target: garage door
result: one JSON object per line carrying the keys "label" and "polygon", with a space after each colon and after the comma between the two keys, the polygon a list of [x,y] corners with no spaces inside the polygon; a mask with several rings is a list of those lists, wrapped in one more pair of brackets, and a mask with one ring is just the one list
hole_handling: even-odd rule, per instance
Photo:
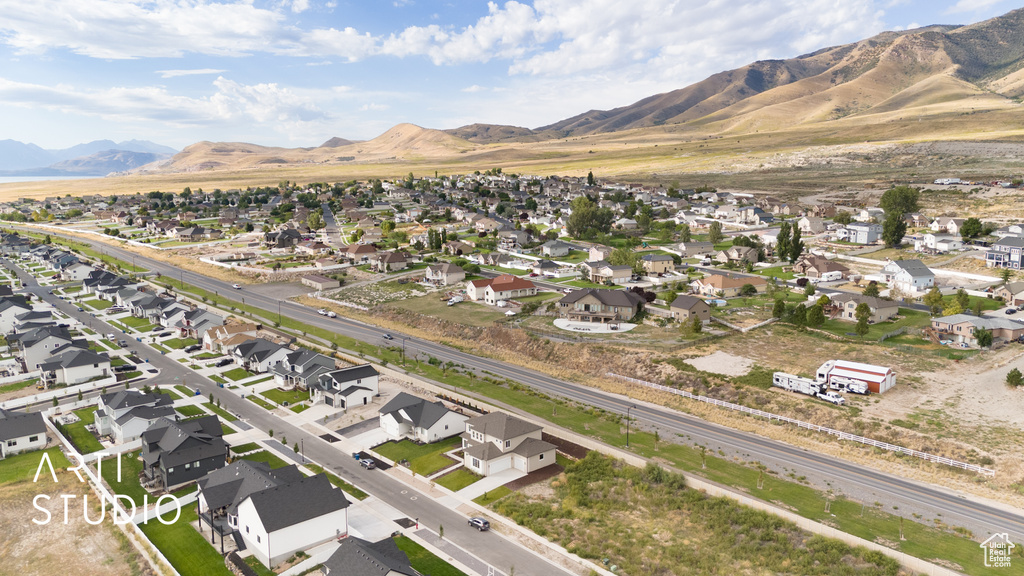
{"label": "garage door", "polygon": [[325,396],[325,404],[329,406],[334,406],[334,400],[332,396]]}
{"label": "garage door", "polygon": [[511,457],[505,457],[498,460],[490,462],[488,473],[490,474],[494,474],[510,468],[511,466]]}

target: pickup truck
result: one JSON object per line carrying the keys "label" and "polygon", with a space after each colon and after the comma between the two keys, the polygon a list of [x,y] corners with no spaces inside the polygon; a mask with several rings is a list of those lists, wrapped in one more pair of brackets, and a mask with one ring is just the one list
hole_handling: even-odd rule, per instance
{"label": "pickup truck", "polygon": [[841,406],[845,404],[845,399],[841,395],[834,391],[829,390],[815,394],[818,398],[837,405]]}

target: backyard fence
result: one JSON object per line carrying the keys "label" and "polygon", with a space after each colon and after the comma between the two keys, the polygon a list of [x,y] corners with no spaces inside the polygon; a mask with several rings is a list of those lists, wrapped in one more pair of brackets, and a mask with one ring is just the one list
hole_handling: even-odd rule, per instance
{"label": "backyard fence", "polygon": [[847,440],[904,455],[908,455],[928,461],[974,472],[991,477],[995,475],[995,470],[968,463],[959,461],[864,437],[752,408],[700,395],[695,395],[689,392],[641,380],[623,376],[610,372],[606,375],[651,388],[698,401],[768,419],[788,423],[806,429],[829,434],[841,440]]}

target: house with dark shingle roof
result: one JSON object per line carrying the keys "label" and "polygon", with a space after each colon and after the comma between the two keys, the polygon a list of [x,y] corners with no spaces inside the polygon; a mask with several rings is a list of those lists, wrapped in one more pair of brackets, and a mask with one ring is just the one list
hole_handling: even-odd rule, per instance
{"label": "house with dark shingle roof", "polygon": [[98,353],[88,349],[69,347],[66,351],[55,354],[38,365],[42,373],[42,380],[47,386],[58,385],[75,385],[106,377],[111,373],[111,363],[109,358],[106,354]]}
{"label": "house with dark shingle roof", "polygon": [[420,442],[428,443],[458,435],[465,431],[465,422],[469,417],[449,409],[440,401],[431,402],[404,392],[401,392],[379,410],[380,427],[390,436],[398,438],[407,437]]}
{"label": "house with dark shingle roof", "polygon": [[630,321],[641,309],[643,300],[641,296],[633,292],[622,290],[611,290],[588,288],[574,291],[566,295],[558,301],[557,305],[560,317],[573,321],[596,322],[606,323]]}
{"label": "house with dark shingle roof", "polygon": [[41,412],[19,413],[0,408],[0,459],[19,453],[43,448],[47,445],[46,426]]}
{"label": "house with dark shingle roof", "polygon": [[912,295],[928,291],[935,283],[935,274],[920,260],[914,259],[906,260],[891,260],[883,268],[881,273],[884,277],[884,281],[889,285],[890,289],[895,289],[904,294]]}
{"label": "house with dark shingle roof", "polygon": [[225,466],[227,462],[228,447],[222,436],[223,432],[219,419],[216,415],[211,415],[178,422],[164,420],[155,423],[142,434],[142,455],[145,476],[150,480],[159,479],[164,489],[170,489],[201,478],[211,471]]}
{"label": "house with dark shingle roof", "polygon": [[346,409],[352,405],[367,405],[371,398],[379,394],[379,372],[369,364],[364,364],[331,371],[319,375],[317,383],[309,388],[312,403],[325,403],[326,405]]}
{"label": "house with dark shingle roof", "polygon": [[235,346],[231,353],[236,363],[253,373],[263,373],[268,371],[272,365],[286,358],[290,350],[280,344],[261,338],[253,338]]}
{"label": "house with dark shingle roof", "polygon": [[172,406],[173,401],[168,394],[146,394],[138,390],[123,390],[114,393],[102,394],[99,398],[98,407],[95,413],[95,424],[98,436],[111,435],[117,444],[137,439],[153,424],[161,420],[174,420],[175,412]]}
{"label": "house with dark shingle roof", "polygon": [[514,469],[528,473],[555,463],[556,446],[542,439],[542,427],[501,412],[492,413],[466,420],[466,431],[461,435],[464,452],[464,465],[472,471],[485,476],[491,475],[509,469]]}
{"label": "house with dark shingle roof", "polygon": [[321,573],[325,576],[367,576],[371,575],[388,576],[421,576],[419,572],[412,568],[407,555],[399,549],[393,538],[386,538],[374,543],[353,536],[340,540],[338,549],[321,565]]}
{"label": "house with dark shingle roof", "polygon": [[240,460],[210,473],[199,481],[199,510],[201,521],[223,535],[233,535],[267,567],[274,567],[295,553],[348,534],[347,511],[349,502],[342,491],[334,487],[324,473],[305,478],[295,465],[271,470],[269,464]]}
{"label": "house with dark shingle roof", "polygon": [[670,312],[673,319],[679,322],[692,321],[693,316],[699,318],[702,322],[706,322],[710,321],[710,306],[702,299],[689,295],[679,295],[674,301],[670,303]]}

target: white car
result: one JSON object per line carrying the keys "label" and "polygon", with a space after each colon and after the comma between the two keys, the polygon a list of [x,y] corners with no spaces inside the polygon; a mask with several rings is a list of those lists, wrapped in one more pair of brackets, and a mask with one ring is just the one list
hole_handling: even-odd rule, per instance
{"label": "white car", "polygon": [[327,315],[329,318],[336,318],[337,316],[337,314],[333,311],[329,311],[328,310]]}
{"label": "white car", "polygon": [[238,290],[242,289],[242,285],[236,283],[231,286],[235,289]]}
{"label": "white car", "polygon": [[818,398],[834,404],[839,406],[844,405],[845,399],[841,395],[834,391],[829,390],[829,391],[820,392],[816,394]]}
{"label": "white car", "polygon": [[319,309],[318,312],[319,315],[326,316],[327,314],[327,310],[323,309]]}

